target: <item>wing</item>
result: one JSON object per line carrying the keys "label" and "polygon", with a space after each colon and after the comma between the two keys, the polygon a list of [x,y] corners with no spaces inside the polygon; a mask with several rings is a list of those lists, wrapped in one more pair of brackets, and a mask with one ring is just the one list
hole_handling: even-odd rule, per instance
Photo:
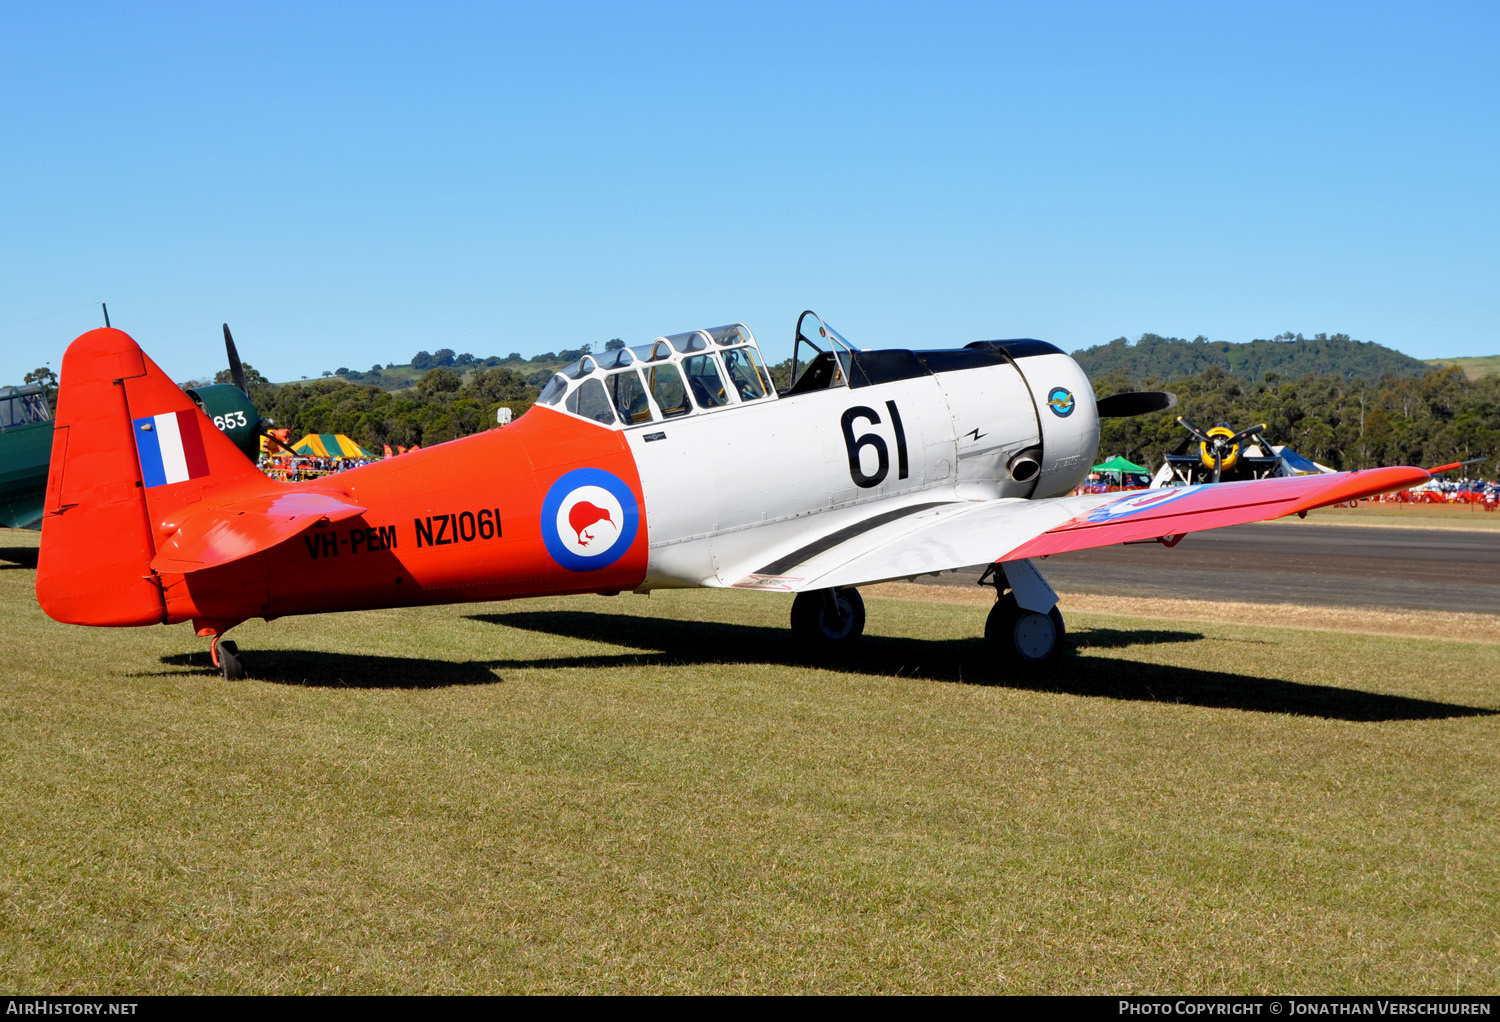
{"label": "wing", "polygon": [[190,517],[159,549],[149,566],[157,572],[184,574],[228,563],[267,550],[319,523],[337,521],[361,515],[366,509],[322,493],[300,492],[273,492],[206,508]]}
{"label": "wing", "polygon": [[1407,488],[1431,478],[1422,468],[1397,467],[1327,475],[1269,479],[1142,491],[1031,500],[1011,499],[922,504],[886,512],[785,553],[746,574],[734,587],[798,591],[865,584],[998,561],[1008,561],[1278,518],[1351,499]]}

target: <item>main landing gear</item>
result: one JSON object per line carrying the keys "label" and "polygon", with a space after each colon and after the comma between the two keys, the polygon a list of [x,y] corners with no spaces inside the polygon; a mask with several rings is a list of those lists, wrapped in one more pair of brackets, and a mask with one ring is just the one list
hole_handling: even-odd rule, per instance
{"label": "main landing gear", "polygon": [[1053,659],[1062,649],[1066,631],[1055,593],[1028,560],[1020,560],[990,566],[980,578],[979,584],[994,586],[998,599],[987,617],[985,636],[987,650],[994,660],[1029,667],[1042,665]]}
{"label": "main landing gear", "polygon": [[[1066,631],[1055,593],[1027,559],[991,565],[981,577],[978,584],[995,587],[997,599],[986,620],[985,639],[988,655],[998,665],[1036,667],[1052,661],[1063,649]],[[863,600],[855,588],[806,591],[795,596],[790,617],[793,634],[807,648],[828,650],[845,647],[860,637],[866,620]]]}
{"label": "main landing gear", "polygon": [[838,647],[857,640],[863,631],[865,623],[865,610],[862,598],[855,588],[829,589],[802,592],[795,597],[791,612],[791,627],[796,638],[806,646],[820,648]]}

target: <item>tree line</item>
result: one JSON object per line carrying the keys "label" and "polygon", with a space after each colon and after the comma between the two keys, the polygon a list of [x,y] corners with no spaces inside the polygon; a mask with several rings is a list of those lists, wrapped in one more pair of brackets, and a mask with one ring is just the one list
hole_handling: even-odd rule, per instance
{"label": "tree line", "polygon": [[1376,379],[1386,376],[1422,376],[1433,367],[1398,351],[1373,342],[1358,341],[1345,334],[1317,334],[1311,337],[1287,332],[1268,340],[1261,339],[1243,343],[1212,341],[1200,336],[1191,341],[1148,333],[1132,344],[1122,337],[1108,343],[1073,352],[1072,356],[1092,379],[1117,372],[1172,380],[1218,368],[1251,381],[1261,381],[1271,372],[1286,380],[1310,374]]}
{"label": "tree line", "polygon": [[1175,420],[1179,414],[1204,430],[1222,421],[1237,430],[1264,422],[1268,442],[1286,445],[1305,456],[1339,470],[1403,464],[1429,467],[1472,458],[1491,459],[1468,474],[1495,478],[1500,450],[1500,375],[1470,380],[1455,366],[1413,377],[1388,375],[1375,379],[1311,373],[1289,380],[1272,371],[1256,383],[1216,367],[1168,381],[1156,377],[1136,382],[1127,372],[1114,372],[1093,381],[1098,396],[1136,389],[1164,389],[1177,393],[1180,405],[1169,413],[1103,420],[1100,457],[1121,454],[1154,470],[1164,462],[1164,453],[1180,449],[1190,437]]}

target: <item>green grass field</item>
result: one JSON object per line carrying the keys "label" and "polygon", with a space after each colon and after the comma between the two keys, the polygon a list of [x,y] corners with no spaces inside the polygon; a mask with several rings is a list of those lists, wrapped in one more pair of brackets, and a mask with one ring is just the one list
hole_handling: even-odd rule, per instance
{"label": "green grass field", "polygon": [[0,722],[0,988],[23,993],[351,992],[1496,992],[1500,987],[1500,643],[1169,619],[1070,613],[1071,653],[1045,678],[989,677],[982,659],[982,606],[871,594],[866,642],[846,664],[806,663],[788,641],[785,598],[742,592],[688,592],[324,616],[245,625],[235,633],[255,680],[224,684],[187,626],[116,631],[57,626],[32,599],[34,534],[0,532],[0,606],[5,614]]}

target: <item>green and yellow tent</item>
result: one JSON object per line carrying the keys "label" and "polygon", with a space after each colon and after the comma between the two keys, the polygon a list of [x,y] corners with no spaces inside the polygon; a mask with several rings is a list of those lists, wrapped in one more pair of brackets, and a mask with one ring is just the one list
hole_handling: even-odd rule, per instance
{"label": "green and yellow tent", "polygon": [[302,455],[317,457],[338,459],[351,458],[363,458],[372,459],[378,457],[343,434],[308,434],[292,446],[293,450]]}

